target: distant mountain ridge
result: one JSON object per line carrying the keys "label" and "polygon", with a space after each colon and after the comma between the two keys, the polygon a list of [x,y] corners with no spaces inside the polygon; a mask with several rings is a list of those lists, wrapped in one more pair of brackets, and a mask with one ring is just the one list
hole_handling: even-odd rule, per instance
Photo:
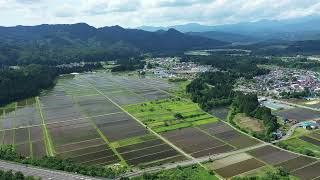
{"label": "distant mountain ridge", "polygon": [[251,43],[258,42],[261,40],[258,38],[256,38],[252,36],[239,34],[231,33],[227,32],[213,31],[209,31],[205,32],[188,32],[187,34],[209,38],[223,41],[233,43]]}
{"label": "distant mountain ridge", "polygon": [[179,50],[199,48],[211,48],[228,44],[228,43],[203,37],[188,35],[173,29],[170,29],[161,33],[151,32],[135,29],[126,29],[119,26],[96,28],[84,23],[80,23],[76,24],[47,25],[49,24],[34,26],[0,27],[0,40],[7,43],[14,42],[23,42],[21,43],[40,41],[43,43],[54,42],[63,45],[67,44],[70,45],[77,43],[85,45],[91,43],[98,45],[109,45],[120,42],[131,45],[142,50],[149,51],[156,51]]}
{"label": "distant mountain ridge", "polygon": [[[199,36],[206,37],[210,37],[208,32],[225,33],[231,33],[228,38],[234,37],[234,34],[250,37],[257,40],[262,41],[272,39],[287,40],[291,41],[314,40],[320,39],[320,15],[314,15],[312,16],[308,16],[288,19],[280,20],[262,20],[254,22],[244,22],[235,24],[231,24],[211,26],[192,23],[181,25],[166,27],[159,27],[143,26],[138,28],[150,31],[154,31],[162,29],[165,30],[169,28],[174,28],[182,32],[188,33],[189,32],[197,32]],[[212,33],[211,34],[212,38],[213,37],[217,36]],[[226,34],[223,35],[227,38]]]}

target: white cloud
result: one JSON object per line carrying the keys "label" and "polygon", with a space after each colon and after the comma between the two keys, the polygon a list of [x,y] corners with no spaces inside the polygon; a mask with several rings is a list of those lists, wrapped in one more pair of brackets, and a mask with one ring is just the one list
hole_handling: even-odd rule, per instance
{"label": "white cloud", "polygon": [[58,7],[55,11],[55,16],[60,17],[72,17],[76,16],[78,12],[77,8],[74,7],[76,6],[72,6],[69,4],[63,4],[63,5]]}
{"label": "white cloud", "polygon": [[96,26],[105,26],[118,24],[127,27],[134,27],[142,25],[170,25],[197,22],[205,24],[216,24],[233,23],[247,21],[254,21],[262,19],[280,19],[310,15],[319,13],[320,8],[320,4],[318,0],[256,0],[252,1],[244,0],[53,0],[0,0],[0,16],[5,18],[0,18],[0,25],[18,25],[16,24],[31,25],[45,23],[67,23],[84,22]]}

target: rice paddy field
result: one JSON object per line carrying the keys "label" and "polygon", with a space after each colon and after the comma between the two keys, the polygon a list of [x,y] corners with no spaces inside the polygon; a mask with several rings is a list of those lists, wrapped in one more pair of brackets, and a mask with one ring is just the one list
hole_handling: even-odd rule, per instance
{"label": "rice paddy field", "polygon": [[243,153],[236,154],[205,164],[207,168],[212,170],[222,178],[226,179],[231,178],[237,176],[252,176],[261,174],[268,170],[273,170],[278,167],[281,167],[292,174],[294,177],[294,179],[304,179],[308,180],[320,177],[320,167],[319,165],[320,161],[314,158],[300,155],[289,152],[270,145],[266,145]]}
{"label": "rice paddy field", "polygon": [[281,146],[286,146],[286,148],[292,151],[302,153],[309,151],[310,154],[311,152],[313,156],[320,158],[320,130],[315,131],[311,131],[305,130],[301,132],[296,132],[293,137],[280,143]]}
{"label": "rice paddy field", "polygon": [[275,113],[277,115],[285,119],[295,120],[299,122],[303,121],[314,120],[318,120],[320,117],[320,112],[303,108],[290,108],[292,109],[281,110]]}
{"label": "rice paddy field", "polygon": [[[81,74],[73,76],[63,76],[59,78],[56,85],[53,89],[43,92],[40,96],[13,103],[0,109],[0,144],[12,144],[17,151],[23,155],[31,157],[54,156],[70,159],[77,163],[97,165],[108,165],[119,164],[132,167],[147,167],[187,160],[181,151],[195,158],[216,155],[246,148],[261,144],[261,142],[238,131],[216,117],[203,111],[198,105],[186,99],[176,97],[170,93],[177,91],[177,85],[163,80],[150,77],[142,78],[131,76],[117,75],[99,72],[100,73]],[[207,165],[221,177],[230,178],[246,172],[268,166],[283,166],[299,176],[313,177],[317,174],[306,175],[299,169],[301,165],[308,172],[318,168],[311,163],[317,163],[317,161],[281,150],[269,148],[245,153],[240,156],[224,159],[213,165]],[[307,135],[309,137],[319,141],[319,133]],[[304,141],[316,144],[316,140],[311,142],[304,137]],[[287,161],[297,162],[295,166]]]}
{"label": "rice paddy field", "polygon": [[116,75],[108,73],[94,73],[60,77],[55,87],[43,93],[38,97],[14,103],[9,106],[1,108],[0,135],[0,143],[5,144],[12,144],[18,152],[25,156],[38,157],[47,155],[68,158],[78,163],[105,165],[118,163],[131,166],[151,166],[185,160],[188,159],[181,154],[173,147],[161,140],[154,132],[159,134],[193,157],[199,157],[223,153],[257,144],[260,142],[236,131],[212,115],[205,112],[196,104],[188,100],[175,97],[167,92],[177,92],[181,86],[163,80],[150,77],[144,78],[133,76]]}
{"label": "rice paddy field", "polygon": [[216,108],[212,108],[210,111],[211,114],[219,118],[220,120],[225,121],[227,120],[227,117],[230,109],[227,107],[214,107]]}
{"label": "rice paddy field", "polygon": [[210,114],[207,113],[200,109],[197,104],[190,101],[179,98],[169,98],[171,99],[166,99],[142,103],[125,106],[128,112],[140,120],[146,125],[161,135],[188,154],[196,158],[205,156],[209,156],[224,153],[259,144],[259,141],[251,138],[239,132]]}
{"label": "rice paddy field", "polygon": [[120,76],[102,73],[96,74],[83,74],[75,76],[69,76],[61,77],[54,88],[45,92],[41,96],[14,103],[9,106],[1,108],[0,127],[0,140],[1,144],[12,144],[18,152],[25,156],[35,157],[39,157],[47,155],[68,158],[78,163],[105,165],[119,163],[125,165],[145,165],[183,160],[185,157],[151,133],[122,108],[123,105],[132,104],[168,98],[171,96],[165,92],[174,87],[173,85],[161,80],[151,79],[152,78],[141,79],[136,77]]}

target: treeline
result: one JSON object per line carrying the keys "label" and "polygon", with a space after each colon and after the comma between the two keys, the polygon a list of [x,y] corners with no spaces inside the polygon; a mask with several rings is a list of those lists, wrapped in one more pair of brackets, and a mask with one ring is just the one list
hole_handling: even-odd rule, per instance
{"label": "treeline", "polygon": [[4,68],[0,70],[0,105],[6,104],[16,100],[22,99],[38,95],[42,89],[46,89],[51,87],[54,85],[56,77],[61,74],[67,74],[73,72],[79,72],[90,71],[94,69],[100,68],[102,67],[100,63],[91,63],[93,64],[88,64],[81,66],[59,66],[61,67],[53,66],[29,65],[24,67],[10,68]]}
{"label": "treeline", "polygon": [[9,68],[0,70],[0,104],[5,104],[16,100],[25,98],[33,96],[39,94],[40,90],[51,87],[54,83],[55,77],[58,75],[54,69],[47,66],[34,65],[30,65],[22,68],[14,69]]}
{"label": "treeline", "polygon": [[124,43],[116,43],[112,45],[106,47],[102,47],[91,44],[82,44],[76,41],[68,42],[63,42],[63,45],[56,45],[52,39],[51,40],[45,41],[41,43],[12,43],[14,44],[6,43],[0,43],[0,67],[7,66],[17,66],[15,65],[23,66],[31,64],[36,64],[54,66],[54,65],[67,64],[77,62],[93,62],[113,60],[126,60],[132,57],[139,57],[138,50]]}
{"label": "treeline", "polygon": [[198,103],[203,109],[208,110],[212,108],[212,107],[229,105],[232,101],[234,93],[232,89],[233,89],[233,85],[237,77],[233,74],[229,72],[222,72],[218,71],[216,72],[208,72],[200,74],[198,78],[197,78],[187,85],[186,89],[187,93],[190,93],[193,101]]}
{"label": "treeline", "polygon": [[0,179],[5,180],[36,180],[40,178],[36,178],[31,176],[24,176],[24,174],[20,172],[18,172],[14,173],[14,172],[10,170],[11,171],[6,171],[0,170]]}
{"label": "treeline", "polygon": [[66,159],[62,159],[55,157],[44,157],[39,159],[31,158],[27,158],[20,155],[15,152],[12,146],[13,145],[2,145],[0,148],[0,159],[3,160],[12,161],[24,164],[28,164],[31,165],[50,169],[57,170],[65,171],[75,173],[75,172],[81,174],[95,177],[95,176],[99,177],[114,178],[125,171],[125,169],[123,168],[113,169],[109,167],[97,166],[93,165],[77,164],[71,161]]}
{"label": "treeline", "polygon": [[309,70],[318,71],[320,70],[320,62],[316,60],[312,60],[305,58],[307,57],[295,58],[297,57],[290,58],[284,59],[286,60],[281,59],[281,57],[272,57],[264,64],[274,65],[286,68],[303,69]]}
{"label": "treeline", "polygon": [[92,63],[87,63],[81,64],[83,63],[77,64],[69,64],[59,65],[55,67],[54,68],[57,74],[67,74],[75,72],[79,73],[84,72],[88,72],[97,69],[102,69],[103,67],[101,63],[99,62],[90,62]]}
{"label": "treeline", "polygon": [[127,71],[131,71],[139,69],[143,69],[145,64],[146,63],[139,58],[131,58],[127,60],[118,60],[117,63],[118,65],[113,67],[111,70],[113,72]]}
{"label": "treeline", "polygon": [[264,134],[258,133],[253,133],[254,136],[260,139],[267,141],[275,139],[273,132],[275,132],[279,127],[276,116],[272,115],[271,111],[269,108],[265,107],[261,107],[259,104],[258,99],[256,94],[249,94],[237,93],[233,101],[232,106],[232,111],[230,114],[229,119],[232,124],[236,126],[236,124],[233,120],[233,118],[236,114],[240,113],[244,113],[248,116],[253,117],[257,119],[262,121],[265,129]]}

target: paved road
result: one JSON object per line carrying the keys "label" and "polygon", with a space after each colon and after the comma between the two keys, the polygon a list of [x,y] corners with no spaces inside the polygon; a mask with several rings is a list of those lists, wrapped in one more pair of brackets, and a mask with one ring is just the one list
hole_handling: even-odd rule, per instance
{"label": "paved road", "polygon": [[266,146],[269,144],[267,143],[262,143],[257,145],[246,148],[240,149],[235,151],[227,152],[229,153],[224,153],[208,156],[197,158],[180,162],[178,162],[170,164],[166,164],[155,167],[145,169],[138,171],[128,173],[123,176],[128,177],[134,177],[143,175],[145,173],[152,173],[157,172],[163,170],[173,169],[178,167],[179,166],[189,166],[195,164],[201,163],[202,162],[206,162],[210,160],[215,160],[223,158],[228,156],[237,154],[245,152],[256,149],[262,147]]}
{"label": "paved road", "polygon": [[89,177],[71,173],[67,173],[67,172],[44,169],[32,166],[28,166],[20,164],[14,163],[15,162],[0,161],[0,169],[3,170],[7,171],[10,170],[17,172],[19,171],[23,173],[24,175],[29,176],[39,177],[44,180],[50,179],[55,180],[102,180],[98,178]]}

